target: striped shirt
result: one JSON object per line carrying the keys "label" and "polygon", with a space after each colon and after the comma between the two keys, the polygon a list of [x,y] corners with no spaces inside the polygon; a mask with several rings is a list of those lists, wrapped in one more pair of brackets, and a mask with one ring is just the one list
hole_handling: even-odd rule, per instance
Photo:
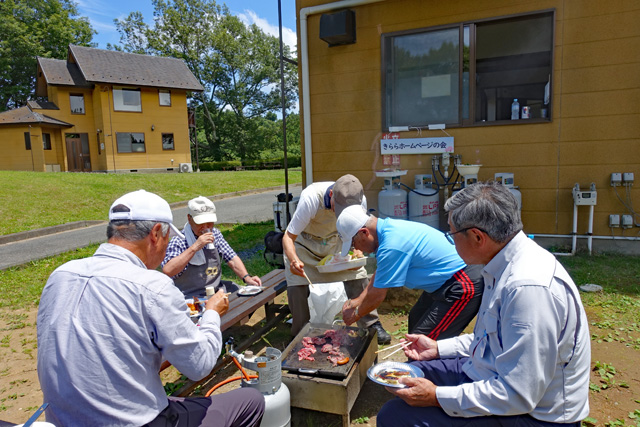
{"label": "striped shirt", "polygon": [[[173,237],[169,243],[166,252],[165,257],[161,265],[163,267],[167,262],[183,253],[188,247],[186,239],[187,238]],[[228,262],[237,255],[228,243],[227,243],[222,234],[217,228],[213,228],[212,231],[215,239],[214,243],[224,261]],[[183,270],[173,277],[174,278],[180,277],[185,272],[189,265],[188,263]]]}

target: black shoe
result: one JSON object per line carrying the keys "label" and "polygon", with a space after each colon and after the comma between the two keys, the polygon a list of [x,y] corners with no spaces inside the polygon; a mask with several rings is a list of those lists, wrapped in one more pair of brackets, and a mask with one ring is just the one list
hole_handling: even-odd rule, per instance
{"label": "black shoe", "polygon": [[391,337],[386,331],[381,324],[380,321],[376,321],[375,323],[370,326],[370,328],[375,329],[377,333],[377,340],[379,345],[385,345],[390,343],[391,341]]}

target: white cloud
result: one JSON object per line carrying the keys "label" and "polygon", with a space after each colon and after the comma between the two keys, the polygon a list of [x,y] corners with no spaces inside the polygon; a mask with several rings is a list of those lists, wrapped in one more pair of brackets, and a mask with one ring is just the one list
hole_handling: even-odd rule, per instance
{"label": "white cloud", "polygon": [[[266,33],[279,38],[279,29],[278,25],[271,25],[266,19],[259,17],[253,10],[245,10],[244,13],[238,13],[237,15],[239,19],[247,25],[255,24]],[[295,30],[283,26],[282,30],[283,38],[283,42],[290,47],[291,50],[295,52],[297,47],[297,40]]]}

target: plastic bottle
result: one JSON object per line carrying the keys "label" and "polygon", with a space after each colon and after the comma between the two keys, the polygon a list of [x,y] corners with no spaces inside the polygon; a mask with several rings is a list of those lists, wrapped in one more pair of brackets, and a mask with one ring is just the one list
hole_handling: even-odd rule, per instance
{"label": "plastic bottle", "polygon": [[518,99],[514,99],[514,100],[511,107],[511,119],[514,120],[518,120],[519,118],[520,107],[518,101]]}

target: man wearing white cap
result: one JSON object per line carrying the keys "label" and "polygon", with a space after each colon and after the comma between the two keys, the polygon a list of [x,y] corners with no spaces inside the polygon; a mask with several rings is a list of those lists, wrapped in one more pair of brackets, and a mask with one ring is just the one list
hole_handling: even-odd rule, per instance
{"label": "man wearing white cap", "polygon": [[[326,256],[339,253],[341,245],[336,228],[336,218],[348,205],[357,205],[366,208],[366,200],[361,183],[355,176],[348,174],[341,177],[335,182],[320,182],[309,185],[301,193],[299,201],[282,240],[284,254],[288,301],[293,320],[291,333],[295,336],[310,319],[308,299],[310,293],[307,280],[304,276],[305,272],[312,283],[323,283],[344,282],[346,294],[350,298],[356,298],[367,285],[367,273],[364,266],[357,270],[349,270],[330,273],[320,273],[315,266]],[[388,344],[392,339],[381,325],[376,310],[358,320],[359,327],[376,328],[379,344]]]}
{"label": "man wearing white cap", "polygon": [[376,253],[377,268],[370,284],[360,296],[345,302],[343,309],[343,318],[348,325],[357,321],[361,316],[378,307],[385,297],[389,288],[404,287],[423,290],[422,294],[409,313],[408,328],[411,334],[421,333],[435,339],[440,339],[459,335],[475,316],[480,304],[483,291],[482,266],[466,265],[442,232],[425,224],[389,218],[381,219],[368,215],[360,206],[350,206],[343,210],[337,221],[338,232],[343,242],[342,253],[347,253],[352,246],[366,253]]}
{"label": "man wearing white cap", "polygon": [[183,230],[184,236],[173,238],[168,245],[167,252],[162,263],[163,272],[174,279],[176,286],[188,297],[196,296],[201,297],[205,295],[205,288],[211,286],[217,290],[224,287],[226,292],[234,292],[239,288],[232,281],[221,281],[221,258],[225,260],[229,266],[240,279],[248,285],[261,286],[261,279],[257,276],[251,276],[240,258],[226,241],[219,230],[213,226],[217,221],[216,209],[214,203],[208,198],[200,196],[189,201],[187,220]]}
{"label": "man wearing white cap", "polygon": [[46,420],[58,426],[140,425],[159,426],[173,425],[188,426],[256,426],[260,424],[264,411],[264,398],[257,390],[240,389],[209,398],[168,398],[158,373],[164,358],[193,381],[206,377],[214,367],[222,348],[220,316],[228,310],[229,301],[222,290],[207,300],[199,327],[192,322],[183,296],[168,276],[154,270],[161,264],[171,233],[179,233],[172,224],[172,214],[168,203],[157,195],[140,190],[125,195],[114,202],[110,208],[107,232],[108,242],[101,245],[92,257],[68,262],[54,271],[43,290],[38,311],[38,374],[45,402],[49,403],[46,413]]}

